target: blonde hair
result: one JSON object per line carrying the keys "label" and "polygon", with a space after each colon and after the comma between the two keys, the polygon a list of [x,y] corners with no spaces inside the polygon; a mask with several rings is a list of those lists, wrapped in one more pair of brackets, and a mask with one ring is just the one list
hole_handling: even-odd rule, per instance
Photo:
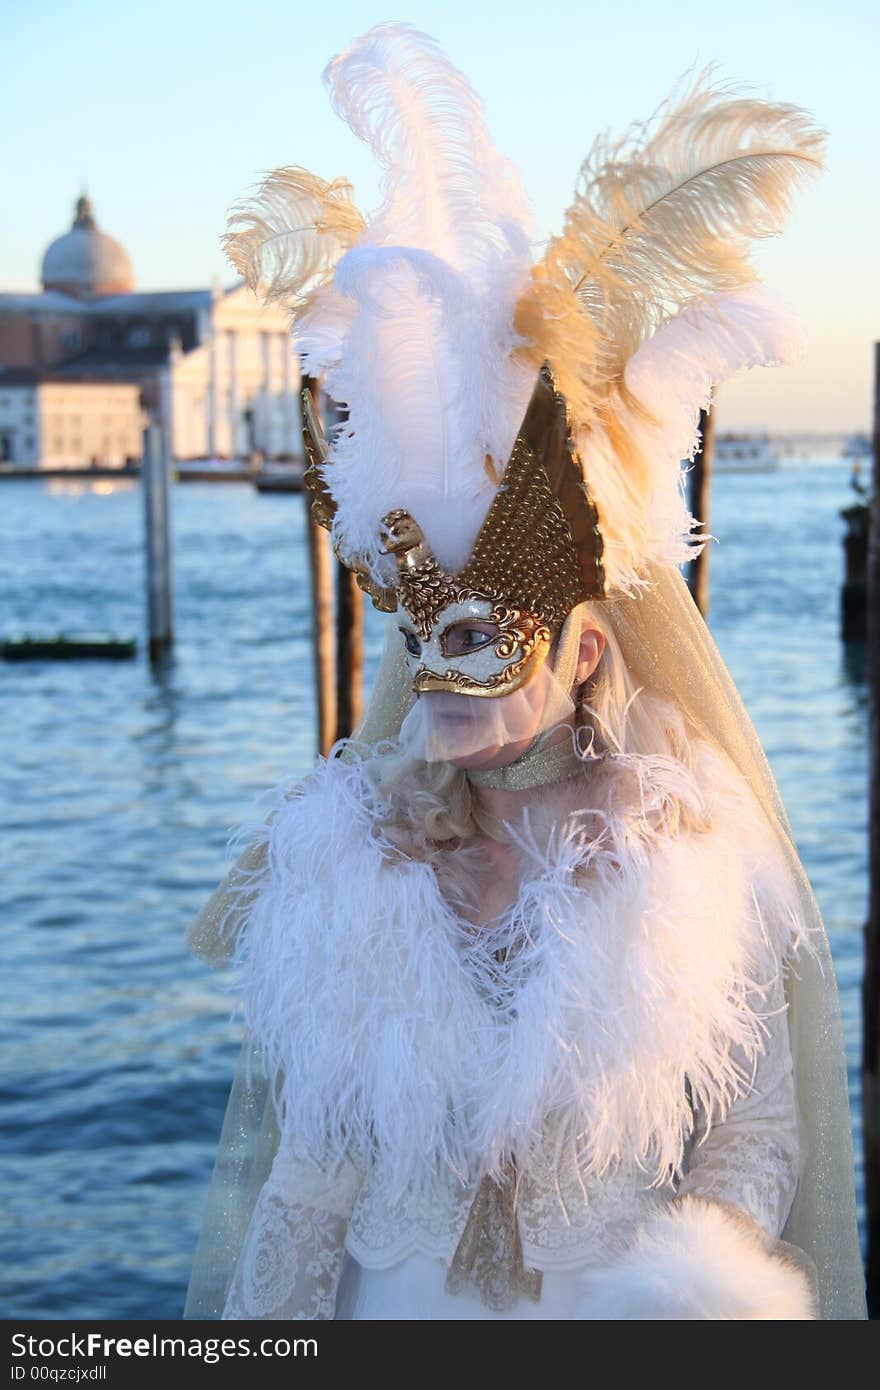
{"label": "blonde hair", "polygon": [[[687,720],[682,710],[667,698],[635,685],[615,633],[611,605],[586,601],[578,607],[582,630],[592,627],[604,633],[604,649],[594,673],[574,693],[576,739],[585,765],[610,759],[626,764],[648,756],[670,758],[692,773],[696,763],[698,732]],[[414,850],[420,836],[435,841],[466,840],[479,832],[472,810],[472,794],[465,770],[446,762],[427,763],[405,754],[396,743],[388,743],[377,749],[366,765],[371,780],[392,813],[384,824],[403,853]],[[686,812],[681,804],[668,808],[667,817],[673,825],[684,819],[700,825],[691,803]]]}

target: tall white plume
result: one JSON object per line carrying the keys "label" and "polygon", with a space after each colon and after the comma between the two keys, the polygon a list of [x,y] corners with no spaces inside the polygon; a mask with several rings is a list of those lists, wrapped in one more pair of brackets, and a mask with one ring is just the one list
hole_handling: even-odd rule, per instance
{"label": "tall white plume", "polygon": [[393,582],[393,568],[380,552],[380,519],[392,507],[411,509],[441,561],[454,568],[464,563],[496,487],[484,463],[487,454],[504,467],[533,385],[533,372],[512,360],[514,308],[531,268],[530,215],[517,173],[491,142],[480,100],[432,39],[406,26],[394,23],[373,29],[330,63],[324,75],[335,108],[384,165],[383,204],[354,246],[339,261],[333,283],[319,293],[298,322],[296,333],[308,373],[322,375],[329,394],[348,409],[348,419],[333,442],[328,477],[338,505],[334,530],[344,556],[364,556],[379,579]]}

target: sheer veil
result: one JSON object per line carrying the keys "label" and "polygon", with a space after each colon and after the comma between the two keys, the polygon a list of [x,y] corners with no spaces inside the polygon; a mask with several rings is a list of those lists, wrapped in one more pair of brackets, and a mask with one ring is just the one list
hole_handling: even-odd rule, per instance
{"label": "sheer veil", "polygon": [[[816,899],[795,845],[785,806],[755,728],[716,644],[677,569],[649,564],[644,572],[651,583],[640,596],[608,599],[604,606],[635,684],[677,702],[692,723],[725,752],[747,779],[785,853],[815,947],[813,956],[802,953],[786,984],[801,1139],[802,1163],[797,1194],[782,1238],[810,1255],[818,1274],[823,1319],[865,1318],[864,1284],[857,1228],[846,1062],[835,979],[827,936]],[[268,1082],[249,1038],[244,1038],[208,1192],[183,1317],[220,1318],[255,1200],[272,1164],[279,1138]],[[395,737],[414,698],[394,625],[391,621],[370,702],[355,737],[364,745]],[[230,949],[226,928],[247,911],[247,877],[257,864],[245,851],[189,928],[189,945],[196,954],[216,966],[223,965]]]}

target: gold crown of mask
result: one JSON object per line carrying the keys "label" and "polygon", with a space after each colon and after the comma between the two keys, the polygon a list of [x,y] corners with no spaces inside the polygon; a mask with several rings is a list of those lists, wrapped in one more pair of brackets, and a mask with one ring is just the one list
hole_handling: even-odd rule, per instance
{"label": "gold crown of mask", "polygon": [[[401,610],[408,623],[402,627],[415,692],[444,691],[487,697],[502,696],[518,689],[539,670],[566,615],[582,601],[604,597],[603,542],[596,507],[587,490],[566,404],[546,362],[541,370],[496,493],[465,565],[456,574],[445,571],[429,548],[418,520],[403,508],[390,511],[382,519],[385,550],[396,558],[398,577],[395,587],[382,589],[371,580],[364,566],[346,561],[377,607],[386,612]],[[302,395],[308,465],[303,478],[314,495],[311,512],[318,523],[331,529],[336,507],[327,484],[328,448],[307,389]]]}

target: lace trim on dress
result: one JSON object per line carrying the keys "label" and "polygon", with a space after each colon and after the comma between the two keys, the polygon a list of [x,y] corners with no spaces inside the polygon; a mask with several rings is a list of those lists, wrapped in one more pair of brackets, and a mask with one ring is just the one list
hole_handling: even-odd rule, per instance
{"label": "lace trim on dress", "polygon": [[309,1162],[294,1155],[287,1144],[282,1144],[267,1182],[259,1194],[221,1318],[226,1319],[272,1319],[333,1320],[337,1290],[342,1272],[345,1231],[363,1177],[355,1165],[347,1164],[331,1179]]}

